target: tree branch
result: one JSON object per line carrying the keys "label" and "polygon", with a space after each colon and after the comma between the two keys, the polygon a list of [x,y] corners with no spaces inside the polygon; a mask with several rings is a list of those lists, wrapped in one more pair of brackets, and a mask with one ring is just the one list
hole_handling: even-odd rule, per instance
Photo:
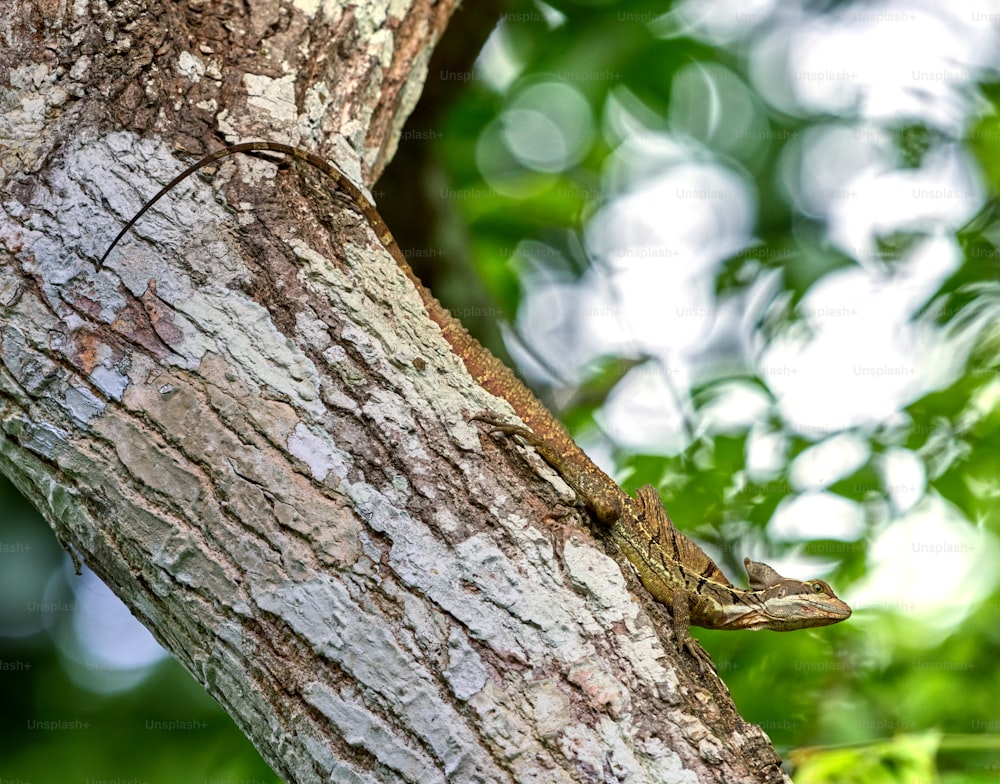
{"label": "tree branch", "polygon": [[[233,141],[266,135],[324,150],[365,182],[383,166],[419,80],[414,76],[452,7],[416,4],[402,15],[360,19],[361,7],[341,8],[332,19],[260,1],[237,19],[163,6],[142,17],[129,2],[114,7],[115,17],[47,21],[54,60],[34,63],[43,76],[21,89],[22,106],[36,84],[74,99],[46,115],[35,141],[4,150],[0,368],[0,467],[41,510],[62,542],[75,549],[234,718],[281,777],[295,782],[658,781],[783,781],[765,736],[739,719],[720,681],[699,681],[660,636],[663,608],[630,599],[622,572],[593,544],[577,511],[553,521],[558,502],[572,503],[568,489],[529,453],[527,471],[467,420],[474,412],[507,409],[473,382],[426,314],[416,292],[356,211],[331,197],[320,177],[249,158],[224,162],[209,180],[191,179],[144,217],[99,273],[94,265],[123,221],[182,166],[163,139],[177,140],[198,155],[218,132]],[[164,45],[164,26],[184,17],[178,45]],[[87,46],[94,52],[87,68],[61,71],[56,62],[78,62]],[[49,58],[19,39],[9,56]],[[116,97],[107,116],[95,93],[102,89]]]}

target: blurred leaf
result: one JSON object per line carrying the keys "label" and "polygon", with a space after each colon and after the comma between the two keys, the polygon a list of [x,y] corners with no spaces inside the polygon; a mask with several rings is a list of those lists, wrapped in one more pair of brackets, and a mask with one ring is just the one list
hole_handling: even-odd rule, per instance
{"label": "blurred leaf", "polygon": [[788,758],[795,766],[794,780],[796,784],[927,784],[936,780],[935,759],[941,736],[933,731],[919,735],[901,735],[882,742],[851,748],[812,748],[796,749],[788,754]]}
{"label": "blurred leaf", "polygon": [[893,137],[895,145],[900,157],[901,168],[908,169],[915,169],[920,168],[928,151],[946,141],[942,133],[922,123],[912,123],[899,126],[893,129]]}
{"label": "blurred leaf", "polygon": [[876,469],[872,461],[868,461],[855,472],[831,484],[828,489],[833,492],[853,500],[862,501],[871,495],[882,496],[886,494],[881,475]]}
{"label": "blurred leaf", "polygon": [[633,369],[649,362],[648,357],[632,358],[613,355],[608,355],[592,360],[587,369],[586,378],[575,391],[572,407],[575,409],[584,408],[590,416],[596,408],[603,404],[614,387]]}
{"label": "blurred leaf", "polygon": [[[972,128],[966,139],[966,143],[969,149],[975,154],[986,182],[995,195],[1000,193],[1000,115],[997,111],[997,103],[994,99],[991,112],[984,114]],[[994,84],[988,88],[991,92],[998,85]]]}
{"label": "blurred leaf", "polygon": [[879,260],[888,265],[897,263],[908,258],[912,250],[920,243],[927,239],[927,233],[918,231],[904,231],[900,230],[880,235],[876,239],[876,248]]}

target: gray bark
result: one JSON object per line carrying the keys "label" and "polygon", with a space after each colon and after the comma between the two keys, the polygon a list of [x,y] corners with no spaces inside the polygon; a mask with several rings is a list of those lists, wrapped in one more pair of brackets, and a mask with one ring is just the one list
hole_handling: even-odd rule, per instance
{"label": "gray bark", "polygon": [[316,150],[367,186],[384,167],[419,89],[430,51],[452,10],[451,4],[284,5],[262,0],[239,6],[181,4],[2,8],[8,48],[1,53],[0,372],[0,467],[39,508],[60,540],[91,566],[232,716],[276,771],[289,782],[727,782],[784,780],[764,734],[740,720],[719,680],[693,675],[660,631],[665,613],[628,593],[635,585],[589,536],[577,511],[556,522],[552,511],[572,494],[536,460],[529,472],[467,420],[476,411],[510,411],[473,382],[424,312],[419,298],[356,211],[327,195],[322,178],[248,157],[224,162],[210,179],[191,178],[140,222],[99,272],[95,263],[123,223],[189,160],[227,143],[266,137]]}

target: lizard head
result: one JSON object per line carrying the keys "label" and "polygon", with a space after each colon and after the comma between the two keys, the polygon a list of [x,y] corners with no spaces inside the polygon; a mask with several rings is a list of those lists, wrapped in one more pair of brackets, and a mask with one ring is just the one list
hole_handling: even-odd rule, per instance
{"label": "lizard head", "polygon": [[745,558],[744,563],[748,574],[750,590],[756,594],[760,603],[759,608],[748,614],[741,621],[740,628],[760,629],[764,628],[779,631],[784,631],[829,625],[847,619],[852,612],[849,606],[837,597],[830,586],[824,581],[818,579],[803,581],[783,577],[768,565]]}

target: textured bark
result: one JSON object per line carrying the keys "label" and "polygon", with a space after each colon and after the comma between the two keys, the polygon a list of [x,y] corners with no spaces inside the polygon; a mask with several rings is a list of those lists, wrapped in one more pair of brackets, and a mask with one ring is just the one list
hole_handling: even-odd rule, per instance
{"label": "textured bark", "polygon": [[417,295],[354,210],[326,194],[321,177],[250,158],[225,161],[211,179],[192,178],[141,221],[99,272],[94,264],[124,221],[182,166],[175,149],[198,156],[222,143],[266,137],[314,149],[368,186],[384,167],[422,81],[422,66],[453,9],[451,2],[353,6],[260,2],[235,5],[195,3],[1,7],[7,47],[1,51],[0,378],[0,467],[41,510],[59,538],[97,572],[234,718],[278,773],[289,782],[581,782],[782,781],[766,736],[740,720],[719,680],[691,675],[662,632],[665,611],[626,590],[636,585],[592,541],[576,511],[556,523],[551,511],[569,491],[535,461],[541,480],[467,421],[468,414],[506,407],[474,384],[424,312]]}

